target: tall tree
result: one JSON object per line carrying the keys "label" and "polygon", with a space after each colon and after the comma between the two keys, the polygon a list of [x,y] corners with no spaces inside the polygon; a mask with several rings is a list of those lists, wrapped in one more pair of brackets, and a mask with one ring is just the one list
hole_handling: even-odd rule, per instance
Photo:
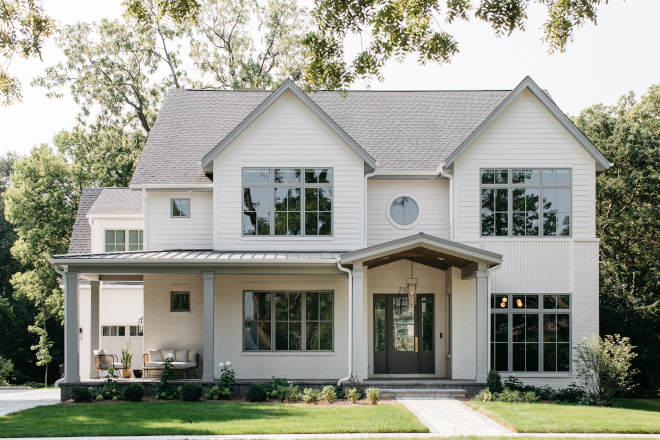
{"label": "tall tree", "polygon": [[635,392],[655,397],[660,389],[660,264],[657,259],[660,233],[660,115],[660,86],[655,85],[638,101],[633,93],[622,97],[616,106],[595,105],[582,111],[575,121],[577,125],[602,152],[613,162],[614,166],[597,178],[597,233],[601,239],[600,263],[601,333],[628,336],[639,354],[632,364],[642,372],[635,379],[641,383]]}
{"label": "tall tree", "polygon": [[9,68],[14,57],[18,56],[26,59],[35,56],[41,58],[41,50],[45,39],[51,35],[54,29],[54,21],[44,12],[40,1],[30,0],[0,0],[0,57],[0,103],[7,106],[16,101],[22,100],[21,87],[19,80],[9,74]]}
{"label": "tall tree", "polygon": [[50,349],[54,338],[48,335],[49,322],[55,320],[60,329],[63,321],[63,294],[59,286],[60,278],[48,261],[51,255],[66,253],[79,201],[79,187],[74,180],[69,166],[61,155],[56,155],[46,144],[33,149],[30,156],[15,161],[11,187],[4,194],[6,219],[15,225],[18,238],[11,250],[12,254],[27,270],[13,274],[11,281],[16,296],[28,299],[38,308],[34,324],[28,329],[40,338],[31,348],[37,351],[37,365],[45,365],[45,381],[47,382],[48,365],[53,356]]}

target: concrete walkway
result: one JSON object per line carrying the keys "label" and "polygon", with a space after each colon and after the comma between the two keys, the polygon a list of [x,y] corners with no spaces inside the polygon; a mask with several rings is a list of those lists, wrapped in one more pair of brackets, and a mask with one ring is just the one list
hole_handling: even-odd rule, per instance
{"label": "concrete walkway", "polygon": [[475,411],[453,398],[430,398],[400,397],[396,398],[418,417],[420,421],[428,427],[430,432],[442,436],[494,436],[511,435],[513,432],[485,416]]}
{"label": "concrete walkway", "polygon": [[20,389],[14,390],[5,388],[0,391],[0,417],[16,411],[27,409],[43,405],[52,405],[60,402],[60,389]]}

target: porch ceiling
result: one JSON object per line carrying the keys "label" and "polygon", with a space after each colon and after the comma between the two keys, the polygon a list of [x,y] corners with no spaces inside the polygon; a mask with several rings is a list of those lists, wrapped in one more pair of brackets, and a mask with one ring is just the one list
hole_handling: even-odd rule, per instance
{"label": "porch ceiling", "polygon": [[416,254],[420,255],[413,258],[414,263],[422,264],[431,267],[445,271],[451,267],[465,268],[474,262],[467,259],[419,246],[411,249],[407,249],[403,251],[365,261],[362,263],[370,269],[403,260],[410,260],[410,254]]}

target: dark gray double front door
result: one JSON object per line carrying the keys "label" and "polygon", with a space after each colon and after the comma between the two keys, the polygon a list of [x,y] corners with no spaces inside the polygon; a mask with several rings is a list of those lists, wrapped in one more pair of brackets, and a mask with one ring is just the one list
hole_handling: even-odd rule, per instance
{"label": "dark gray double front door", "polygon": [[406,295],[396,294],[375,294],[374,299],[374,374],[435,374],[434,355],[434,298],[432,294],[418,295],[416,305],[409,305]]}

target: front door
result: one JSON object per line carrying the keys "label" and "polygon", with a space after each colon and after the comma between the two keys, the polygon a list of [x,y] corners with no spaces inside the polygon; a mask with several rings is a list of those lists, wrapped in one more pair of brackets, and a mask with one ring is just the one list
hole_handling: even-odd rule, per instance
{"label": "front door", "polygon": [[408,305],[407,296],[399,294],[376,294],[374,298],[374,374],[432,374],[436,371],[434,365],[433,316],[433,295],[417,295],[417,305]]}

